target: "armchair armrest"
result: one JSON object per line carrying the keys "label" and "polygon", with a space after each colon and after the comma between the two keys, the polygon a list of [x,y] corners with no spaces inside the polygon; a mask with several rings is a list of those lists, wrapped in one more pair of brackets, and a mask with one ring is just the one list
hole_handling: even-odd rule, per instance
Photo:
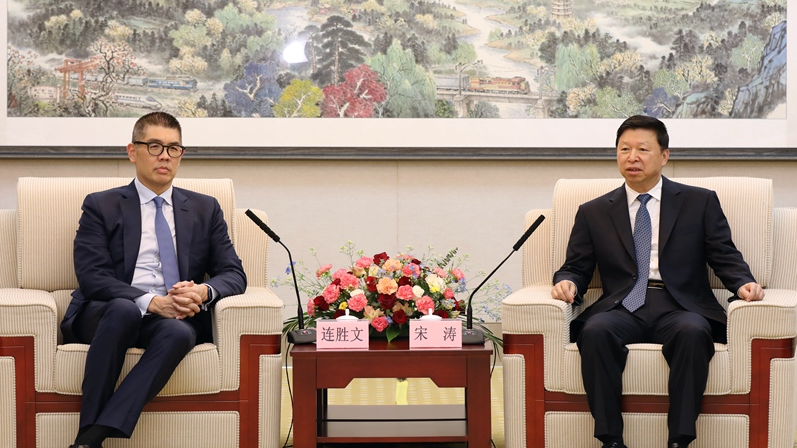
{"label": "armchair armrest", "polygon": [[544,335],[545,385],[547,390],[561,390],[564,364],[564,346],[570,342],[569,323],[573,317],[572,305],[550,298],[551,285],[534,285],[522,289],[510,295],[502,301],[502,333],[507,334],[539,334]]}
{"label": "armchair armrest", "polygon": [[239,386],[240,352],[240,339],[242,335],[280,335],[282,330],[282,313],[283,303],[273,292],[265,288],[255,287],[249,287],[244,294],[227,297],[217,303],[214,309],[214,329],[221,365],[221,390],[237,390]]}
{"label": "armchair armrest", "polygon": [[765,299],[759,302],[747,302],[740,300],[735,301],[730,304],[728,310],[728,348],[730,353],[731,367],[731,393],[748,393],[751,389],[752,354],[751,347],[753,339],[793,339],[797,334],[797,291],[782,289],[767,289]]}
{"label": "armchair armrest", "polygon": [[[0,294],[0,347],[9,347],[8,338],[21,337],[33,337],[33,353],[26,353],[25,356],[34,356],[35,372],[35,387],[38,392],[54,392],[53,377],[57,339],[58,319],[57,307],[54,299],[48,292],[36,290],[9,288],[2,288]],[[17,362],[24,361],[18,358]]]}

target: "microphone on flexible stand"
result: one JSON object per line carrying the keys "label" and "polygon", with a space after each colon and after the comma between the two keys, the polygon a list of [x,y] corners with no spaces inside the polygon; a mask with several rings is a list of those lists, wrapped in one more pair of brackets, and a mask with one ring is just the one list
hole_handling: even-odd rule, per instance
{"label": "microphone on flexible stand", "polygon": [[297,299],[298,308],[297,312],[298,324],[298,329],[287,333],[288,341],[296,345],[312,343],[316,342],[316,330],[313,328],[305,328],[304,321],[304,312],[302,306],[291,253],[285,244],[280,241],[280,237],[266,224],[254,214],[251,210],[247,209],[245,214],[275,242],[284,247],[288,254],[291,272],[293,276],[293,281]]}
{"label": "microphone on flexible stand", "polygon": [[462,345],[467,345],[484,344],[485,338],[482,330],[477,329],[473,329],[473,320],[472,299],[474,295],[492,276],[514,253],[519,250],[530,236],[539,226],[546,217],[541,214],[537,219],[526,231],[515,244],[512,251],[471,293],[468,298],[468,302],[466,310],[467,317],[466,322],[466,328],[463,332],[462,341]]}

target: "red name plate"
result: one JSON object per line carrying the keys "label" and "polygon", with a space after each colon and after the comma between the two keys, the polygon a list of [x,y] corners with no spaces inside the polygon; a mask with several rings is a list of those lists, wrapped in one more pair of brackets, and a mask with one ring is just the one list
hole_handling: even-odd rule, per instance
{"label": "red name plate", "polygon": [[369,335],[369,322],[366,320],[333,320],[321,319],[316,322],[317,329],[316,334],[316,347],[319,349],[368,349]]}
{"label": "red name plate", "polygon": [[461,348],[462,344],[462,333],[463,329],[462,322],[457,319],[428,320],[416,319],[410,320],[410,349],[423,348]]}

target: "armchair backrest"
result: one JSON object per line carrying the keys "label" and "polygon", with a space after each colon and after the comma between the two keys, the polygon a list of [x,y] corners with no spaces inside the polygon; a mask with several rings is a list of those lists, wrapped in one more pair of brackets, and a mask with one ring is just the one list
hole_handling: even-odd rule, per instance
{"label": "armchair backrest", "polygon": [[[735,177],[711,177],[707,178],[676,178],[671,180],[680,183],[697,186],[716,191],[731,228],[734,242],[743,255],[757,281],[766,288],[770,278],[772,258],[772,180],[766,179]],[[564,262],[568,242],[578,207],[583,203],[602,195],[623,185],[622,179],[561,179],[556,183],[551,210],[531,210],[526,219],[526,226],[541,213],[548,214],[547,225],[528,243],[528,247],[523,253],[524,274],[523,287],[535,284],[550,284],[553,274]],[[718,278],[710,271],[711,286],[716,290],[725,289]],[[590,284],[590,288],[601,288],[597,272]],[[543,269],[531,268],[533,264],[541,265]]]}
{"label": "armchair backrest", "polygon": [[[18,207],[17,211],[18,227],[17,243],[18,279],[20,288],[50,291],[75,289],[77,285],[73,261],[73,243],[81,213],[81,206],[85,197],[90,193],[125,185],[131,182],[132,178],[20,178],[18,182]],[[235,200],[232,181],[228,179],[175,179],[174,185],[215,197],[219,202],[228,225],[231,238],[235,245],[236,227]]]}

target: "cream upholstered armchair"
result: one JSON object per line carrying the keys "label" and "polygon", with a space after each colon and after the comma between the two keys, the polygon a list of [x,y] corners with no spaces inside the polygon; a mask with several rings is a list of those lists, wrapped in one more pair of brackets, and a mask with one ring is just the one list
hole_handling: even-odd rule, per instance
{"label": "cream upholstered armchair", "polygon": [[[84,197],[89,193],[127,184],[131,178],[20,178],[18,184],[18,210],[0,210],[0,446],[23,448],[63,448],[71,444],[77,431],[83,370],[88,346],[81,344],[62,344],[59,325],[77,283],[73,269],[72,248]],[[213,315],[215,344],[199,344],[185,357],[162,392],[147,406],[131,439],[107,439],[104,447],[279,447],[279,426],[281,378],[280,338],[282,323],[282,303],[268,288],[266,267],[267,237],[236,208],[232,180],[177,179],[174,185],[214,196],[218,200],[228,222],[230,235],[248,276],[248,287],[245,294],[225,298],[215,306]],[[122,375],[128,373],[144,351],[140,349],[129,349]],[[265,213],[256,212],[265,221]]]}
{"label": "cream upholstered armchair", "polygon": [[[791,448],[794,442],[796,414],[794,345],[797,332],[797,209],[772,208],[772,180],[747,178],[692,178],[673,180],[716,190],[731,227],[734,241],[743,254],[758,282],[767,289],[763,302],[726,301],[731,295],[711,272],[711,284],[718,301],[728,310],[728,344],[716,344],[716,353],[710,364],[709,378],[701,415],[698,420],[695,448]],[[505,430],[507,448],[568,447],[600,447],[600,442],[593,438],[593,421],[588,408],[580,370],[580,356],[575,343],[570,343],[569,323],[580,309],[550,298],[553,274],[563,263],[570,233],[578,206],[621,185],[622,179],[598,179],[594,180],[559,180],[554,191],[552,209],[528,211],[526,226],[543,213],[547,218],[523,249],[523,288],[504,300],[502,306],[504,349]],[[628,447],[663,447],[667,439],[667,389],[668,367],[658,344],[632,344],[623,378],[625,438]],[[595,301],[602,291],[597,273],[593,278],[582,309]]]}

